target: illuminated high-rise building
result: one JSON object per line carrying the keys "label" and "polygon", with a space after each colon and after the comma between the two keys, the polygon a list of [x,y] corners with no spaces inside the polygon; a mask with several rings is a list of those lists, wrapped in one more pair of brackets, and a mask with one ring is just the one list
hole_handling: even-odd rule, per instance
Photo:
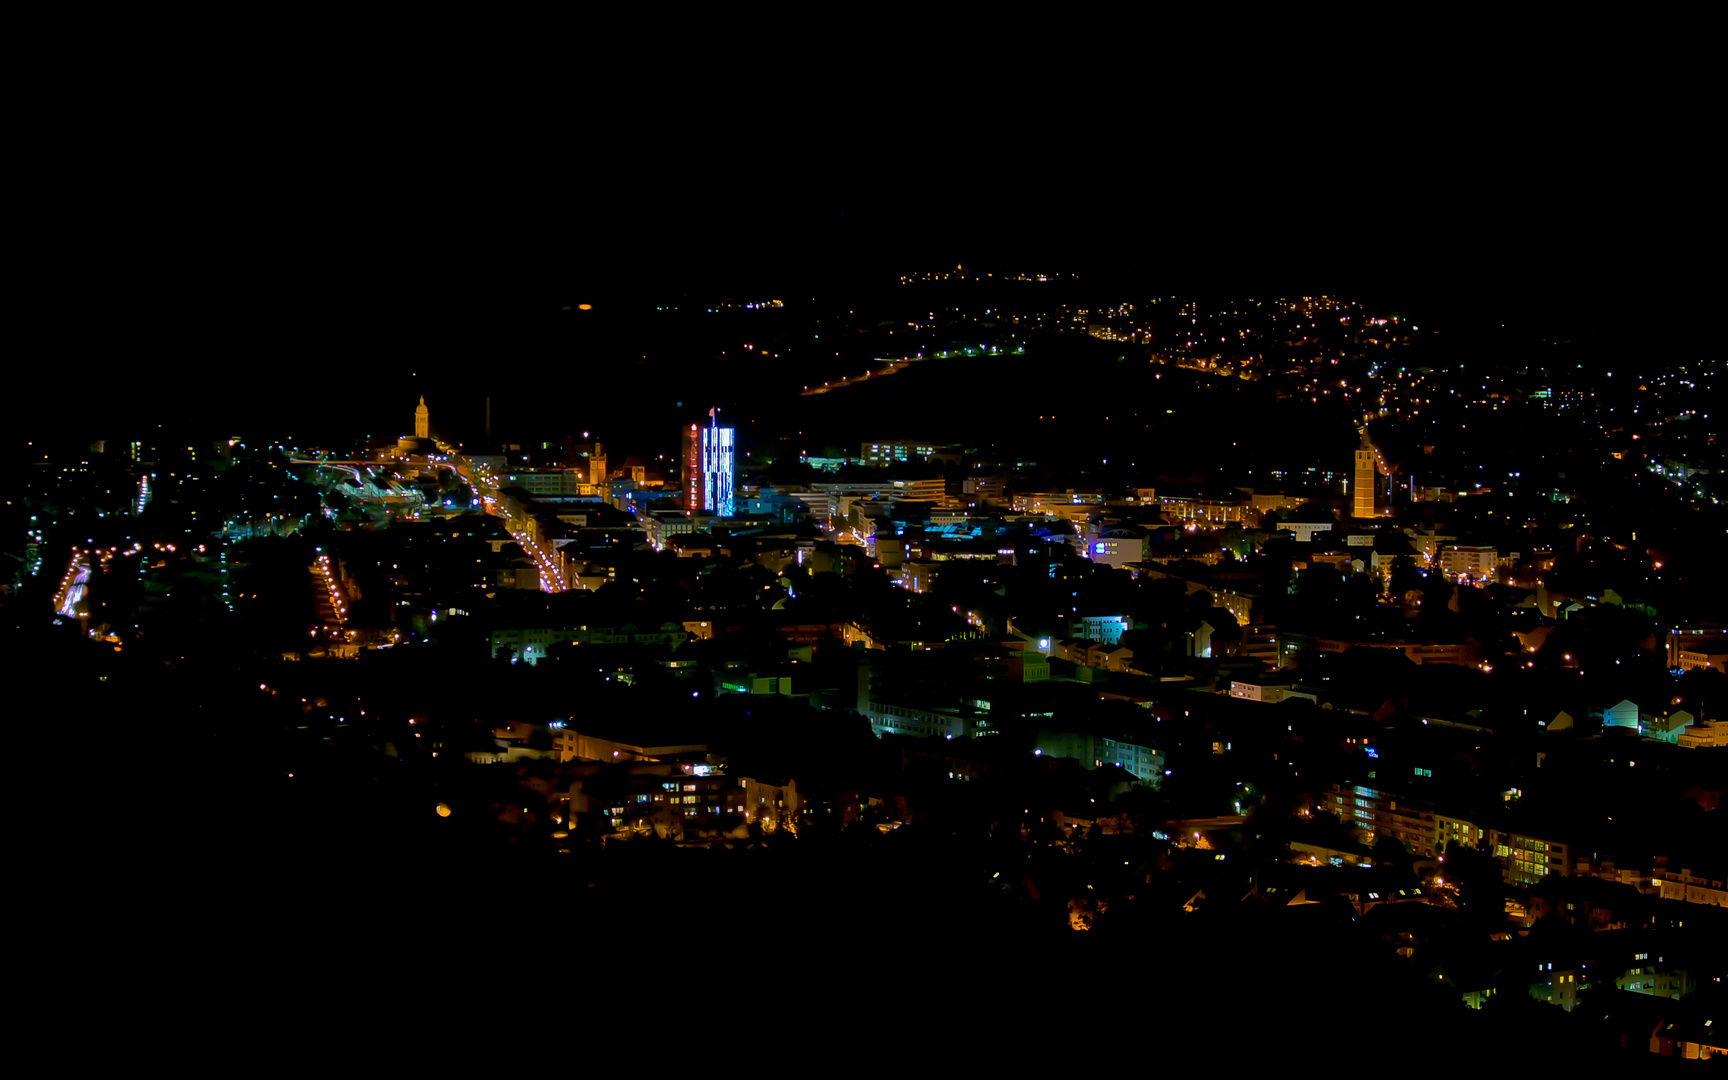
{"label": "illuminated high-rise building", "polygon": [[415,412],[414,429],[414,437],[423,439],[429,438],[429,412],[422,395],[418,406]]}
{"label": "illuminated high-rise building", "polygon": [[1353,507],[1352,516],[1356,518],[1375,518],[1376,452],[1364,439],[1364,445],[1355,451],[1354,471],[1351,489]]}
{"label": "illuminated high-rise building", "polygon": [[704,513],[724,517],[734,516],[734,429],[718,427],[716,409],[709,409],[710,424],[706,427],[693,423],[682,431],[683,498],[686,514]]}

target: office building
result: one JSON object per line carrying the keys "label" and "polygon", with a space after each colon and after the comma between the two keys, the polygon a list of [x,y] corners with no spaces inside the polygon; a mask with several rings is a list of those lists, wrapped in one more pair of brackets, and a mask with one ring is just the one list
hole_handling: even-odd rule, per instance
{"label": "office building", "polygon": [[710,408],[707,428],[693,422],[682,431],[683,496],[686,515],[703,513],[730,518],[734,512],[734,429],[717,425],[717,410]]}
{"label": "office building", "polygon": [[1226,527],[1232,524],[1242,524],[1252,515],[1248,497],[1241,495],[1206,495],[1186,493],[1168,493],[1158,498],[1159,508],[1170,522],[1207,529]]}
{"label": "office building", "polygon": [[1128,530],[1118,528],[1102,532],[1092,525],[1086,528],[1086,555],[1095,562],[1117,568],[1140,562],[1143,557],[1145,541],[1143,537],[1135,535]]}
{"label": "office building", "polygon": [[859,456],[865,465],[882,466],[923,458],[938,452],[939,447],[931,444],[907,440],[885,440],[862,443]]}
{"label": "office building", "polygon": [[575,469],[559,468],[505,470],[498,473],[500,488],[517,487],[535,496],[572,496],[593,494],[593,487],[585,482],[584,474]]}
{"label": "office building", "polygon": [[934,479],[894,481],[895,497],[908,501],[929,502],[945,508],[949,502],[946,490],[946,481],[939,477]]}

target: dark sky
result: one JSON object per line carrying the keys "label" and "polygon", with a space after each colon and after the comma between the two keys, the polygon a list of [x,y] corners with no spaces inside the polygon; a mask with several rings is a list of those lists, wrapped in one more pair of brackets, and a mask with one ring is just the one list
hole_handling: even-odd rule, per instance
{"label": "dark sky", "polygon": [[518,142],[489,131],[469,141],[448,130],[422,140],[362,125],[213,144],[189,136],[149,144],[151,168],[119,173],[45,166],[39,178],[52,234],[28,253],[21,317],[26,349],[15,384],[23,428],[149,412],[230,418],[291,414],[350,396],[388,396],[407,369],[459,381],[480,367],[496,377],[540,378],[522,359],[563,303],[650,304],[662,296],[771,292],[836,297],[911,270],[967,263],[1079,272],[1123,294],[1337,292],[1360,295],[1376,306],[1492,323],[1511,317],[1564,331],[1636,335],[1698,302],[1706,207],[1695,148],[1672,119],[1643,121],[1624,112],[1495,110],[1480,96],[1451,108],[1432,100],[1420,117],[1346,113],[1326,126],[1247,115],[1226,136],[1200,140],[1174,120],[1124,132],[1082,114],[1033,116],[1027,130],[952,126],[909,146],[864,116],[817,139],[706,122],[595,133],[580,128]]}

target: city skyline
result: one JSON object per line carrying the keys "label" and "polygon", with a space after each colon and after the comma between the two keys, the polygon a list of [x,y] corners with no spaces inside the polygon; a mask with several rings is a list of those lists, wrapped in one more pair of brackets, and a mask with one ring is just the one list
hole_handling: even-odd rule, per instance
{"label": "city skyline", "polygon": [[[15,441],[22,493],[6,505],[3,630],[49,735],[83,747],[62,760],[103,769],[113,732],[150,747],[151,828],[193,852],[195,893],[230,896],[193,943],[308,938],[345,970],[389,944],[440,987],[490,985],[504,956],[555,965],[573,935],[608,1024],[666,1012],[695,951],[746,958],[734,1019],[823,1030],[753,985],[842,987],[834,1016],[894,1028],[902,984],[931,988],[957,1037],[1071,1001],[1156,1030],[1249,1022],[1276,1048],[1489,1053],[1533,1032],[1591,1063],[1716,1056],[1721,1046],[1728,639],[1720,363],[1692,348],[1693,313],[1599,309],[1575,270],[1538,291],[1411,273],[1416,301],[1325,283],[1269,293],[1155,266],[980,210],[947,234],[974,247],[1000,223],[1031,238],[950,263],[875,216],[876,256],[837,245],[817,266],[778,271],[782,256],[832,244],[820,229],[736,260],[711,253],[617,279],[518,268],[455,311],[442,290],[301,314],[224,311],[259,347],[176,357],[30,375],[59,396]],[[1368,1019],[1338,1012],[1350,994],[1380,1003]]]}

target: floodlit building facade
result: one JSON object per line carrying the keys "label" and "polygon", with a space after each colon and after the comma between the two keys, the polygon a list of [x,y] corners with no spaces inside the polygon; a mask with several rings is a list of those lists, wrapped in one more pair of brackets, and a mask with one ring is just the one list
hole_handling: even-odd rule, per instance
{"label": "floodlit building facade", "polygon": [[1442,549],[1437,560],[1443,573],[1449,578],[1456,580],[1485,581],[1493,578],[1498,564],[1498,550],[1492,547],[1452,545]]}
{"label": "floodlit building facade", "polygon": [[1376,451],[1365,446],[1355,451],[1353,476],[1351,485],[1352,507],[1352,516],[1356,518],[1375,518],[1375,495]]}

